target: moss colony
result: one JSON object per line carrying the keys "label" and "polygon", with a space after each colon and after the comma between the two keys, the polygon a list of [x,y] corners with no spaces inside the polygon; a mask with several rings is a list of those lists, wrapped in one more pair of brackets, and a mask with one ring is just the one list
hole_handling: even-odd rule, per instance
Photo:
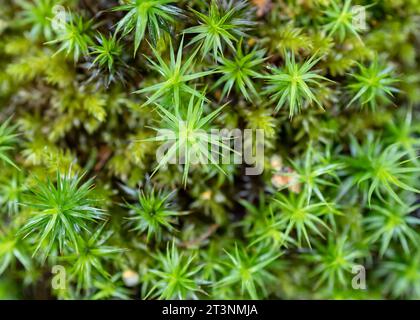
{"label": "moss colony", "polygon": [[[0,0],[0,298],[33,299],[298,299],[341,298],[361,299],[420,298],[419,144],[420,54],[420,1],[280,0],[227,1],[171,0]],[[214,133],[216,129],[234,130],[253,161],[231,161],[239,152],[231,152],[238,139]],[[222,158],[211,156],[203,163],[212,147],[219,147]],[[162,147],[168,152],[158,155]]]}

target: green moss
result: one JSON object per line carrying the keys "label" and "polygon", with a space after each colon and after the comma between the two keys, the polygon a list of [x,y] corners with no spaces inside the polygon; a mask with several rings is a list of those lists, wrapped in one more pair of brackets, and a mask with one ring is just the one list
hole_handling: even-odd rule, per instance
{"label": "green moss", "polygon": [[[418,47],[418,1],[374,1],[326,0],[319,1],[137,0],[19,0],[0,5],[0,298],[115,299],[148,298],[171,299],[297,299],[359,299],[420,298],[420,236],[418,195],[420,188],[419,133],[420,69]],[[258,144],[244,129],[264,132],[264,140]],[[171,157],[158,157],[157,152],[166,148],[180,160],[174,164]],[[238,141],[235,137],[242,137],[243,154],[232,152]],[[65,270],[64,282],[57,286],[57,270]],[[255,175],[246,174],[257,163],[263,171]],[[220,153],[210,153],[209,146],[218,147]],[[215,130],[224,129],[225,136],[218,135]]]}

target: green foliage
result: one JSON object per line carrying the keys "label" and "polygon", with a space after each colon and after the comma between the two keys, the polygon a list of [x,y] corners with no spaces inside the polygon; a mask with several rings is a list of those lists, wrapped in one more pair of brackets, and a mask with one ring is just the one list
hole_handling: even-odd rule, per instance
{"label": "green foliage", "polygon": [[291,179],[291,182],[284,187],[292,187],[299,183],[305,187],[309,203],[313,193],[318,197],[321,202],[326,202],[325,198],[321,190],[326,187],[334,187],[335,184],[330,180],[339,181],[337,172],[342,166],[340,163],[332,161],[320,153],[316,153],[310,144],[303,158],[296,161],[291,160],[291,163],[296,173],[291,173],[290,176],[296,179]]}
{"label": "green foliage", "polygon": [[109,87],[111,83],[125,82],[124,75],[124,71],[129,69],[129,67],[125,61],[123,55],[124,49],[115,35],[107,37],[100,33],[96,38],[97,44],[92,45],[90,48],[90,54],[93,58],[93,59],[89,67],[93,72],[90,80],[97,79],[99,84],[104,79],[104,83],[107,88]]}
{"label": "green foliage", "polygon": [[330,229],[320,217],[320,216],[327,214],[329,209],[326,203],[321,202],[313,203],[308,203],[307,197],[303,192],[298,196],[291,192],[287,197],[283,194],[279,193],[275,200],[281,213],[278,223],[285,228],[285,236],[287,236],[294,230],[299,244],[300,246],[303,237],[309,246],[311,246],[311,240],[310,242],[309,232],[317,235],[323,237],[323,231]]}
{"label": "green foliage", "polygon": [[302,49],[306,50],[310,50],[312,47],[311,38],[302,32],[302,29],[294,27],[292,23],[288,23],[277,28],[271,28],[267,30],[269,40],[275,40],[270,42],[271,47],[273,51],[278,53],[284,55],[285,52],[297,52]]}
{"label": "green foliage", "polygon": [[[108,232],[108,234],[102,235],[105,224],[103,224],[99,229],[89,236],[76,236],[77,247],[77,251],[74,252],[63,257],[63,260],[68,261],[72,266],[72,276],[76,278],[77,285],[78,289],[84,289],[89,290],[92,286],[95,273],[96,274],[106,278],[110,278],[109,274],[105,268],[102,262],[114,258],[116,253],[124,251],[122,249],[109,246],[104,244],[112,234]],[[97,293],[97,295],[103,295],[103,293]]]}
{"label": "green foliage", "polygon": [[226,264],[226,266],[228,273],[218,285],[223,286],[240,286],[241,297],[245,297],[245,293],[252,299],[262,298],[267,295],[267,291],[265,289],[265,284],[275,279],[274,276],[267,270],[269,265],[273,263],[281,254],[272,251],[262,252],[254,252],[250,254],[244,249],[239,249],[236,245],[233,253],[225,252],[229,256],[229,260]]}
{"label": "green foliage", "polygon": [[180,253],[173,242],[172,246],[168,246],[165,253],[159,252],[156,259],[158,264],[155,268],[150,270],[155,278],[155,282],[148,295],[149,296],[157,297],[159,299],[186,299],[197,298],[197,293],[201,291],[200,287],[201,281],[197,279],[197,275],[201,268],[201,266],[195,266],[195,255],[190,255],[186,256],[184,253]]}
{"label": "green foliage", "polygon": [[57,31],[57,37],[53,40],[48,42],[48,44],[61,44],[57,52],[63,52],[67,55],[73,55],[74,61],[78,61],[81,56],[89,54],[89,46],[93,45],[93,41],[91,35],[93,20],[86,21],[81,15],[74,14],[70,12],[64,13],[68,16],[61,24]]}
{"label": "green foliage", "polygon": [[176,106],[180,106],[182,94],[187,94],[201,98],[205,97],[193,87],[189,86],[188,83],[193,80],[201,78],[210,74],[214,71],[210,71],[212,70],[193,73],[191,71],[196,53],[195,51],[185,62],[182,58],[183,46],[183,41],[182,39],[176,56],[171,43],[170,46],[170,59],[169,64],[164,61],[159,53],[156,49],[152,48],[154,54],[159,64],[146,57],[150,63],[152,68],[163,77],[164,81],[147,87],[137,91],[138,94],[148,94],[149,92],[153,92],[152,96],[149,97],[145,105],[156,102],[159,98],[164,97],[170,99],[169,103],[173,102]]}
{"label": "green foliage", "polygon": [[358,250],[349,242],[347,237],[343,236],[338,238],[329,235],[327,245],[316,245],[316,253],[308,256],[308,260],[315,264],[315,268],[313,272],[313,276],[318,278],[317,286],[319,287],[322,283],[326,282],[329,289],[337,288],[337,283],[341,286],[345,287],[351,285],[351,281],[353,269],[356,265],[355,260],[361,257],[362,253]]}
{"label": "green foliage", "polygon": [[223,75],[221,77],[213,86],[218,87],[224,83],[222,94],[223,97],[230,94],[229,93],[234,86],[238,93],[242,93],[246,100],[251,101],[251,96],[258,99],[259,95],[253,82],[253,78],[259,77],[258,69],[266,59],[264,58],[265,50],[261,49],[259,50],[255,49],[247,54],[244,53],[242,47],[242,41],[239,41],[236,49],[236,53],[233,61],[226,57],[219,57],[217,61],[221,64],[216,70]]}
{"label": "green foliage", "polygon": [[359,64],[359,74],[351,74],[353,81],[349,86],[353,96],[349,104],[349,105],[353,104],[356,100],[360,100],[360,104],[362,107],[366,105],[375,110],[377,105],[378,99],[385,103],[389,101],[387,97],[394,95],[392,94],[399,91],[393,86],[398,80],[392,77],[392,67],[383,68],[376,58],[368,67]]}
{"label": "green foliage", "polygon": [[324,24],[323,29],[327,32],[329,36],[335,35],[339,40],[342,43],[348,35],[352,35],[356,37],[360,40],[359,33],[361,32],[360,27],[354,21],[357,17],[354,9],[351,0],[332,0],[331,4],[328,8],[323,11],[324,15]]}
{"label": "green foliage", "polygon": [[305,108],[307,104],[315,104],[322,109],[323,107],[321,103],[315,94],[315,89],[321,85],[320,81],[328,79],[311,70],[317,63],[321,59],[319,58],[312,57],[303,63],[296,62],[295,54],[285,53],[285,63],[284,68],[271,68],[272,74],[266,76],[267,84],[265,94],[270,96],[273,101],[278,101],[274,111],[276,112],[286,104],[289,109],[289,117],[291,118],[299,113],[304,106]]}
{"label": "green foliage", "polygon": [[0,231],[0,275],[4,273],[7,268],[13,263],[17,261],[24,266],[26,270],[29,270],[31,266],[30,252],[28,246],[23,243],[20,239],[16,237],[16,230],[13,228],[9,230],[3,230],[3,227]]}
{"label": "green foliage", "polygon": [[393,259],[383,263],[383,264],[376,274],[381,277],[385,277],[385,290],[391,294],[395,298],[408,297],[412,299],[419,299],[420,295],[420,254],[418,250],[416,253],[408,256],[396,257]]}
{"label": "green foliage", "polygon": [[[0,298],[55,299],[420,299],[419,137],[420,67],[418,55],[419,1],[394,1],[306,0],[302,1],[164,0],[14,0],[0,3]],[[66,272],[65,288],[57,288],[57,265]],[[354,290],[354,280],[366,281],[366,290]],[[263,172],[254,176],[249,169],[255,166]]]}
{"label": "green foliage", "polygon": [[189,44],[198,44],[201,49],[202,55],[205,58],[211,51],[214,59],[218,59],[219,55],[223,55],[225,45],[229,46],[232,50],[235,50],[234,42],[238,41],[239,37],[246,37],[245,29],[254,23],[243,16],[243,12],[247,5],[246,1],[231,2],[228,7],[225,2],[217,0],[211,0],[207,15],[196,10],[191,9],[198,19],[200,24],[184,30],[184,33],[189,34],[195,34]]}
{"label": "green foliage", "polygon": [[164,193],[161,191],[157,192],[153,189],[144,191],[142,189],[138,194],[138,200],[136,204],[127,204],[127,208],[130,209],[131,216],[128,218],[133,231],[137,232],[140,234],[146,232],[148,241],[153,236],[160,240],[162,237],[163,231],[172,231],[176,228],[172,225],[176,222],[176,218],[180,213],[172,209],[173,205],[170,201],[172,194],[168,193]]}
{"label": "green foliage", "polygon": [[99,209],[95,207],[97,201],[91,196],[92,188],[92,179],[82,183],[83,175],[73,175],[70,170],[64,177],[57,172],[56,181],[52,181],[49,177],[45,182],[37,179],[37,186],[30,189],[31,194],[25,204],[34,211],[24,226],[20,229],[19,233],[25,237],[34,235],[37,243],[34,253],[35,255],[41,247],[44,251],[43,255],[46,256],[50,254],[54,247],[58,245],[59,252],[63,252],[65,246],[70,244],[78,253],[79,249],[78,233],[83,230],[88,231],[88,223],[94,222],[103,218],[104,213]]}
{"label": "green foliage", "polygon": [[128,300],[130,296],[130,290],[124,287],[124,285],[121,280],[119,274],[115,274],[112,278],[108,279],[103,279],[95,281],[95,286],[99,290],[92,297],[93,301],[94,300],[115,299]]}
{"label": "green foliage", "polygon": [[175,113],[172,113],[161,106],[157,105],[162,122],[161,128],[152,128],[159,133],[156,137],[147,140],[167,143],[168,151],[159,159],[159,163],[154,170],[153,174],[168,164],[181,158],[184,165],[183,180],[184,188],[187,184],[189,171],[192,163],[199,163],[204,164],[209,163],[215,165],[219,170],[223,171],[218,162],[219,154],[210,153],[212,147],[219,149],[220,151],[231,150],[220,135],[209,132],[208,128],[211,123],[220,113],[223,106],[204,116],[204,99],[199,99],[195,102],[193,94],[188,103],[186,112],[175,105]]}
{"label": "green foliage", "polygon": [[278,247],[279,248],[283,246],[287,248],[289,244],[296,244],[294,240],[289,236],[285,234],[284,226],[284,222],[280,221],[279,215],[275,214],[272,203],[267,201],[265,194],[259,194],[259,201],[258,205],[254,205],[246,201],[241,201],[241,205],[246,208],[248,215],[248,219],[244,220],[243,224],[246,229],[249,236],[252,240],[251,245],[258,245]]}
{"label": "green foliage", "polygon": [[26,186],[24,184],[24,179],[22,174],[17,172],[13,172],[12,176],[5,176],[0,178],[0,206],[10,215],[19,213],[19,207],[22,202],[23,198],[23,193],[26,189]]}
{"label": "green foliage", "polygon": [[417,160],[417,151],[420,146],[420,140],[419,136],[420,130],[420,125],[414,123],[412,110],[407,111],[404,117],[400,117],[394,121],[393,121],[387,126],[388,136],[386,140],[391,144],[395,143],[399,145],[403,150],[407,151],[409,157],[415,161]]}
{"label": "green foliage", "polygon": [[176,0],[130,0],[125,4],[112,8],[113,11],[127,11],[126,15],[118,23],[116,27],[116,33],[122,32],[122,36],[124,37],[131,33],[134,29],[134,56],[138,49],[147,29],[151,40],[154,44],[161,36],[161,29],[169,32],[170,24],[174,22],[176,17],[180,16],[181,12],[177,7],[169,4],[177,2]]}
{"label": "green foliage", "polygon": [[92,46],[91,54],[95,56],[93,63],[98,65],[103,68],[107,68],[110,73],[114,70],[114,67],[118,60],[120,59],[123,49],[120,45],[118,40],[114,36],[109,38],[108,38],[103,35],[101,33],[97,39],[98,44]]}
{"label": "green foliage", "polygon": [[31,1],[23,0],[16,1],[21,5],[23,9],[22,14],[23,19],[22,20],[23,24],[31,26],[31,30],[30,33],[31,37],[36,39],[42,35],[45,39],[51,39],[53,35],[52,20],[56,13],[54,9],[58,5],[63,1],[59,0],[35,0]]}
{"label": "green foliage", "polygon": [[13,150],[16,143],[18,135],[15,131],[16,131],[16,126],[10,124],[11,120],[10,118],[3,122],[0,126],[0,159],[2,162],[17,168],[17,167],[9,155],[9,151]]}
{"label": "green foliage", "polygon": [[385,206],[372,205],[372,214],[364,219],[364,223],[366,224],[366,230],[371,235],[367,238],[370,243],[380,242],[380,254],[385,254],[392,240],[397,240],[406,254],[409,254],[410,250],[410,243],[414,244],[419,242],[418,235],[414,227],[420,223],[420,219],[410,214],[420,207],[417,205],[408,206],[410,205],[393,202],[391,202]]}
{"label": "green foliage", "polygon": [[415,177],[419,174],[420,168],[412,163],[412,159],[407,158],[407,151],[400,151],[397,145],[384,146],[378,139],[369,134],[364,143],[361,146],[354,137],[351,140],[350,156],[344,158],[344,162],[346,163],[348,172],[351,176],[348,179],[362,191],[364,197],[370,205],[373,193],[383,201],[386,202],[383,198],[384,194],[388,195],[398,202],[404,204],[394,189],[397,188],[408,191],[419,193],[420,191],[414,187],[410,181],[415,181]]}

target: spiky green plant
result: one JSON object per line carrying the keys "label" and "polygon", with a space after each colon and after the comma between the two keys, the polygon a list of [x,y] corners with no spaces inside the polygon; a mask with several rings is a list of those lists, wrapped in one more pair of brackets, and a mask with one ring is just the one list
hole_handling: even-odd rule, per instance
{"label": "spiky green plant", "polygon": [[121,56],[123,49],[115,35],[111,37],[107,37],[102,34],[100,34],[96,37],[97,43],[91,47],[91,53],[94,57],[93,64],[98,64],[102,68],[108,69],[108,72],[111,73],[113,72],[114,68]]}
{"label": "spiky green plant", "polygon": [[383,282],[383,289],[393,297],[396,298],[401,298],[420,299],[420,253],[417,249],[415,253],[410,255],[396,256],[382,263],[376,273],[380,277]]}
{"label": "spiky green plant", "polygon": [[37,38],[41,36],[48,40],[52,38],[54,32],[53,28],[52,21],[57,13],[56,7],[63,2],[60,0],[35,0],[31,1],[23,0],[17,0],[18,4],[23,7],[22,16],[22,22],[23,24],[31,26],[30,34],[32,38]]}
{"label": "spiky green plant", "polygon": [[370,204],[373,195],[375,195],[385,202],[383,195],[386,194],[399,203],[403,204],[398,194],[398,189],[418,193],[420,192],[411,181],[415,181],[415,177],[418,177],[420,170],[407,155],[407,151],[400,151],[397,145],[384,146],[378,139],[371,134],[368,134],[367,138],[361,146],[356,138],[352,137],[350,147],[351,154],[343,159],[347,167],[346,170],[349,175],[348,179],[352,185],[356,186],[362,191],[364,199]]}
{"label": "spiky green plant", "polygon": [[0,208],[4,208],[6,212],[10,215],[18,213],[22,202],[23,196],[24,191],[26,190],[26,186],[24,184],[24,175],[20,173],[16,172],[11,176],[0,177]]}
{"label": "spiky green plant", "polygon": [[186,299],[197,298],[197,294],[204,291],[200,287],[200,285],[206,283],[198,278],[198,274],[202,266],[200,265],[197,266],[195,261],[197,256],[191,255],[186,256],[182,251],[181,254],[173,241],[171,246],[168,244],[166,252],[159,252],[156,257],[156,266],[149,271],[154,275],[155,279],[154,285],[149,292],[148,296],[156,297],[160,299]]}
{"label": "spiky green plant", "polygon": [[250,234],[250,238],[254,239],[251,243],[251,245],[259,244],[268,245],[275,247],[281,247],[283,246],[287,248],[290,244],[296,244],[296,242],[290,235],[286,234],[286,231],[284,227],[284,222],[279,216],[275,214],[272,208],[270,208],[268,214],[264,215],[263,221],[258,223],[253,229]]}
{"label": "spiky green plant", "polygon": [[325,231],[330,231],[330,229],[327,225],[321,218],[329,212],[329,206],[325,203],[322,202],[308,203],[306,194],[302,193],[298,195],[291,193],[287,196],[279,192],[274,199],[279,212],[279,217],[278,224],[283,227],[285,236],[289,236],[292,232],[296,232],[296,237],[299,245],[301,247],[302,237],[310,247],[311,245],[310,233],[322,237]]}
{"label": "spiky green plant", "polygon": [[122,37],[126,36],[134,31],[134,56],[139,48],[141,42],[145,35],[147,28],[150,39],[154,43],[156,43],[157,39],[161,37],[161,30],[170,31],[170,24],[175,22],[175,19],[181,15],[181,10],[172,4],[177,2],[177,0],[129,0],[125,4],[112,8],[112,11],[124,11],[128,13],[116,24],[116,33],[122,32]]}
{"label": "spiky green plant", "polygon": [[420,297],[419,249],[419,115],[420,95],[419,25],[420,1],[400,1],[313,0],[295,1],[243,0],[82,0],[0,0],[0,299],[266,299],[416,299]]}
{"label": "spiky green plant", "polygon": [[[185,188],[187,183],[189,171],[193,164],[211,164],[223,171],[219,164],[219,156],[224,150],[231,151],[230,147],[224,140],[222,136],[211,132],[209,127],[212,122],[221,112],[223,106],[204,116],[204,99],[197,99],[196,102],[192,95],[185,110],[180,107],[176,107],[174,113],[172,113],[161,106],[157,105],[160,116],[162,120],[162,124],[160,128],[151,128],[159,134],[156,137],[147,139],[146,141],[164,142],[165,152],[157,159],[159,163],[154,170],[153,174],[168,164],[183,164],[183,183]],[[219,151],[215,153],[211,151],[215,149]]]}
{"label": "spiky green plant", "polygon": [[352,98],[348,105],[352,105],[355,101],[359,101],[361,107],[368,105],[374,111],[378,105],[378,101],[385,103],[389,102],[388,97],[393,97],[393,93],[400,91],[394,86],[399,80],[394,77],[391,66],[387,67],[382,66],[382,65],[376,57],[370,64],[369,66],[365,66],[359,63],[359,72],[355,74],[349,74],[352,78],[352,83],[348,86],[352,94]]}
{"label": "spiky green plant", "polygon": [[16,144],[18,135],[16,132],[16,125],[11,125],[11,119],[9,118],[0,125],[0,160],[5,163],[14,167],[17,168],[17,167],[13,160],[10,158],[9,153],[13,149]]}
{"label": "spiky green plant", "polygon": [[[359,34],[362,30],[360,25],[357,23],[355,23],[357,11],[355,11],[351,0],[332,0],[328,6],[323,12],[324,16],[323,18],[324,22],[323,28],[327,32],[329,36],[333,35],[337,37],[340,42],[343,42],[347,36],[352,35],[361,41]],[[369,7],[365,6],[363,8],[365,12],[366,10]]]}
{"label": "spiky green plant", "polygon": [[272,98],[273,104],[276,100],[275,112],[278,112],[283,106],[287,105],[289,112],[289,117],[291,118],[299,113],[304,106],[314,104],[323,109],[323,107],[315,92],[316,88],[320,86],[323,81],[328,81],[328,79],[314,71],[312,69],[321,58],[316,58],[314,56],[302,63],[296,62],[295,54],[285,53],[285,63],[283,68],[270,67],[271,74],[265,77],[267,84],[264,93]]}
{"label": "spiky green plant", "polygon": [[97,79],[100,84],[101,80],[101,76],[105,80],[104,83],[107,88],[109,87],[111,83],[119,83],[117,82],[125,83],[126,71],[130,70],[128,65],[124,60],[124,55],[123,57],[124,48],[116,37],[117,34],[107,37],[100,33],[96,38],[96,43],[90,47],[90,55],[92,56],[92,60],[88,68],[93,71],[89,81]]}
{"label": "spiky green plant", "polygon": [[249,253],[243,248],[239,249],[236,244],[232,252],[225,251],[226,255],[230,258],[226,263],[227,275],[216,285],[221,286],[238,286],[240,289],[240,298],[250,297],[252,299],[258,299],[267,295],[266,285],[275,278],[268,270],[269,265],[279,258],[280,253],[268,250]]}
{"label": "spiky green plant", "polygon": [[83,182],[84,175],[73,174],[70,169],[67,174],[63,176],[57,171],[55,182],[49,178],[45,181],[37,179],[37,185],[30,188],[30,194],[25,205],[33,211],[25,225],[20,228],[19,234],[25,238],[29,236],[34,236],[37,244],[32,254],[36,254],[42,247],[44,257],[48,256],[53,249],[58,247],[59,252],[64,252],[64,249],[70,246],[78,253],[79,249],[78,233],[84,230],[89,232],[88,224],[103,219],[104,213],[101,209],[97,208],[98,203],[92,196],[93,178]]}
{"label": "spiky green plant", "polygon": [[171,201],[172,193],[165,193],[161,191],[156,192],[154,189],[147,189],[146,191],[142,190],[138,193],[137,203],[133,204],[128,203],[127,207],[130,211],[131,216],[127,218],[131,227],[131,230],[140,234],[143,233],[147,233],[147,240],[150,240],[152,236],[159,240],[160,240],[164,231],[174,231],[175,229],[174,224],[176,223],[176,219],[181,213],[175,210]]}
{"label": "spiky green plant", "polygon": [[362,256],[362,252],[354,248],[354,247],[346,236],[342,236],[338,238],[329,235],[327,244],[322,244],[318,242],[316,245],[315,253],[308,255],[307,259],[315,265],[312,275],[318,279],[316,286],[319,287],[322,283],[326,282],[328,287],[330,290],[336,287],[337,283],[343,287],[350,287],[351,282],[353,267],[355,267],[357,259]]}
{"label": "spiky green plant", "polygon": [[260,76],[258,70],[266,59],[264,58],[265,50],[263,49],[254,49],[248,53],[245,53],[242,47],[242,41],[239,41],[236,49],[236,53],[233,59],[226,57],[219,57],[218,60],[220,66],[215,70],[223,75],[219,79],[214,85],[214,87],[220,87],[223,83],[222,97],[229,95],[230,91],[234,88],[239,92],[242,93],[246,100],[251,101],[251,97],[258,99],[259,95],[255,87],[254,79]]}
{"label": "spiky green plant", "polygon": [[243,16],[243,12],[247,5],[246,1],[230,2],[230,5],[226,5],[226,3],[218,0],[212,0],[209,5],[208,11],[207,15],[196,10],[192,9],[191,10],[199,20],[200,25],[191,27],[185,30],[184,33],[189,34],[195,34],[189,44],[198,44],[201,49],[202,55],[204,57],[208,55],[211,51],[213,56],[216,61],[220,54],[223,56],[224,48],[227,44],[232,50],[235,50],[234,42],[238,41],[240,37],[245,37],[246,35],[245,30],[254,23]]}
{"label": "spiky green plant", "polygon": [[392,241],[398,241],[402,248],[406,254],[410,254],[410,244],[416,244],[420,240],[417,233],[416,226],[420,224],[420,219],[410,215],[412,213],[420,207],[419,205],[414,205],[402,204],[398,202],[392,201],[385,205],[372,205],[370,215],[365,218],[364,222],[366,225],[367,238],[370,243],[379,243],[380,247],[380,254],[384,256]]}
{"label": "spiky green plant", "polygon": [[414,111],[410,108],[403,117],[391,121],[387,127],[387,134],[386,141],[392,144],[398,144],[403,150],[407,151],[410,158],[415,159],[417,158],[417,152],[420,148],[420,125],[416,124],[413,112]]}
{"label": "spiky green plant", "polygon": [[169,52],[170,56],[170,60],[167,64],[156,49],[152,48],[154,54],[157,60],[157,63],[147,57],[145,58],[150,62],[152,69],[162,76],[163,81],[161,82],[136,91],[139,94],[144,94],[153,93],[147,100],[144,105],[152,104],[162,97],[169,99],[169,103],[174,103],[175,106],[180,106],[182,96],[186,94],[195,96],[199,98],[203,99],[204,95],[193,86],[189,85],[188,83],[206,76],[214,72],[212,70],[197,72],[192,71],[196,52],[189,56],[187,60],[183,62],[183,40],[182,38],[176,56],[171,42]]}
{"label": "spiky green plant", "polygon": [[297,160],[290,160],[291,163],[295,172],[289,174],[293,179],[283,187],[292,187],[297,184],[301,184],[306,191],[308,203],[314,193],[318,197],[320,201],[325,203],[326,200],[321,189],[328,187],[333,187],[339,180],[337,173],[342,166],[339,162],[331,162],[330,159],[325,159],[321,153],[315,152],[311,143],[302,158]]}
{"label": "spiky green plant", "polygon": [[77,251],[65,255],[62,259],[70,264],[71,264],[71,276],[76,279],[77,287],[79,290],[83,289],[88,290],[91,288],[96,275],[99,275],[106,278],[110,278],[109,272],[105,269],[104,262],[108,261],[118,253],[122,252],[123,249],[110,246],[105,244],[112,235],[109,231],[106,235],[103,233],[105,225],[104,224],[93,233],[87,236],[76,236],[77,246]]}
{"label": "spiky green plant", "polygon": [[93,20],[86,20],[83,16],[67,11],[65,13],[66,18],[59,26],[56,31],[57,35],[54,39],[46,43],[52,45],[59,44],[56,54],[63,52],[67,55],[72,55],[74,59],[77,63],[82,55],[85,56],[89,54],[89,48],[93,43],[92,34],[93,24]]}
{"label": "spiky green plant", "polygon": [[20,239],[16,237],[16,232],[15,228],[6,229],[2,227],[0,230],[0,276],[4,273],[8,267],[18,262],[24,266],[26,270],[30,270],[32,262],[30,258],[30,247]]}
{"label": "spiky green plant", "polygon": [[109,279],[100,278],[102,279],[94,281],[95,286],[98,290],[90,297],[94,300],[116,299],[122,300],[126,300],[130,299],[131,290],[127,289],[124,285],[120,278],[121,276],[120,274],[116,274]]}

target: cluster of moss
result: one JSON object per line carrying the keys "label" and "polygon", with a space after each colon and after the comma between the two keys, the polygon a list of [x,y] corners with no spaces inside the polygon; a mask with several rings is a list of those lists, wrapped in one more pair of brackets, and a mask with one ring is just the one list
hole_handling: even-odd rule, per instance
{"label": "cluster of moss", "polygon": [[[416,112],[420,101],[419,54],[420,0],[351,1],[347,0],[206,0],[0,0],[0,298],[119,299],[145,298],[176,299],[411,298],[420,299],[420,213],[418,209],[420,127]],[[208,140],[199,132],[222,128],[264,130],[264,152],[256,155],[265,167],[261,175],[245,175],[245,164],[194,164],[190,156],[205,155],[193,145]],[[171,130],[181,143],[170,146],[174,154],[184,151],[185,164],[171,164],[168,158],[156,159],[156,150],[170,138],[155,135],[160,129]],[[57,284],[57,270],[64,271],[63,283]],[[216,144],[228,149],[230,145],[216,137]]]}

